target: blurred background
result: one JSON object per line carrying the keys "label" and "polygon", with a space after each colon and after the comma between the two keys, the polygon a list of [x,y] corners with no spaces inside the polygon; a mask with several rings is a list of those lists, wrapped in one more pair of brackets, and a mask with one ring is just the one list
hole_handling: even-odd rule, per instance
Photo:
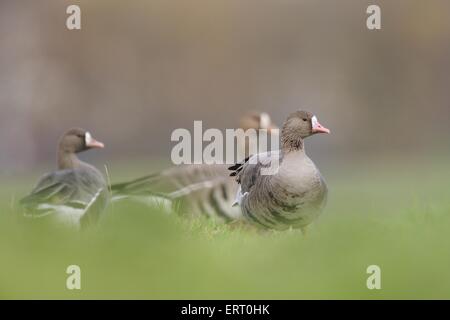
{"label": "blurred background", "polygon": [[[404,0],[388,1],[338,0],[134,0],[130,1],[0,0],[0,260],[0,298],[261,298],[450,298],[450,233],[450,151],[450,0]],[[56,140],[67,128],[81,125],[106,144],[106,149],[81,155],[101,169],[106,162],[113,181],[122,180],[170,166],[171,134],[175,128],[193,129],[193,120],[204,120],[203,128],[235,128],[242,113],[253,110],[268,112],[279,126],[292,110],[302,108],[312,111],[333,134],[312,137],[306,142],[307,152],[323,173],[329,187],[329,201],[310,238],[303,238],[299,232],[263,233],[198,219],[182,219],[133,203],[110,204],[100,227],[79,234],[21,218],[17,200],[29,191],[39,175],[55,167]],[[83,271],[83,291],[65,290],[66,268],[72,264],[79,264]],[[371,3],[381,6],[381,30],[371,31],[366,28],[366,9]],[[366,267],[375,263],[382,268],[382,290],[368,290]],[[73,3],[81,7],[82,30],[68,31],[66,8]]]}
{"label": "blurred background", "polygon": [[[333,131],[331,136],[315,138],[307,143],[310,151],[324,166],[338,159],[351,163],[355,157],[372,159],[382,155],[399,155],[406,158],[448,151],[450,108],[450,18],[450,2],[443,0],[356,1],[304,0],[214,0],[93,1],[23,1],[1,0],[0,8],[0,175],[9,175],[54,166],[55,144],[60,134],[68,127],[83,126],[108,145],[104,151],[87,153],[85,158],[101,162],[127,161],[155,157],[169,162],[171,146],[170,135],[175,128],[193,128],[193,120],[204,120],[204,128],[235,128],[242,112],[252,110],[267,111],[280,126],[289,112],[301,108],[313,111],[322,123]],[[371,31],[366,28],[366,7],[376,3],[382,8],[382,30]],[[82,30],[66,30],[66,7],[74,3],[81,7]]]}

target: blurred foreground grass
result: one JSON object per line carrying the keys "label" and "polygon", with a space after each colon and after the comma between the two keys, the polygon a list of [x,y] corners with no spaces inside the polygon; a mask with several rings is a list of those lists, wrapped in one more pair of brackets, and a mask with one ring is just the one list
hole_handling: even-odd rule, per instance
{"label": "blurred foreground grass", "polygon": [[[247,228],[218,225],[202,219],[188,220],[131,203],[117,203],[109,208],[101,225],[80,233],[36,222],[30,223],[17,218],[14,194],[24,194],[30,189],[31,181],[19,181],[4,183],[0,190],[0,298],[153,298],[250,299],[355,298],[368,299],[391,298],[450,298],[450,171],[447,160],[438,162],[409,163],[400,161],[355,166],[324,173],[328,180],[330,195],[326,211],[306,239],[298,232],[259,232]],[[80,265],[82,274],[82,290],[68,291],[65,286],[67,265]],[[366,286],[366,268],[373,264],[380,265],[382,272],[382,290],[368,290]]]}

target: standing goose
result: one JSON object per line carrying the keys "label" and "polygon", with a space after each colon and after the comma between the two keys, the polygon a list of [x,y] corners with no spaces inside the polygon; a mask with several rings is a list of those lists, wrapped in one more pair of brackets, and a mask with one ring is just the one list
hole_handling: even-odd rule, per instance
{"label": "standing goose", "polygon": [[104,148],[103,143],[95,140],[88,131],[78,128],[73,128],[64,133],[60,140],[58,145],[57,156],[58,170],[47,174],[42,177],[30,194],[20,201],[25,209],[27,216],[36,217],[41,217],[49,215],[53,216],[58,220],[66,224],[78,226],[84,226],[92,222],[96,222],[101,212],[106,206],[108,194],[107,185],[102,174],[94,167],[80,160],[76,154],[92,148]]}
{"label": "standing goose", "polygon": [[[114,199],[126,198],[130,197],[154,204],[159,204],[172,206],[176,203],[183,211],[193,215],[202,214],[222,222],[228,222],[242,217],[240,209],[232,206],[238,187],[233,178],[229,177],[228,164],[195,164],[175,166],[153,174],[128,182],[111,185]],[[266,129],[270,131],[278,127],[272,123],[270,116],[266,113],[249,112],[241,117],[239,122],[242,129]],[[248,153],[248,142],[246,138],[246,144],[239,146],[243,155]]]}
{"label": "standing goose", "polygon": [[[324,179],[315,165],[306,154],[304,148],[304,139],[316,133],[330,133],[329,129],[322,126],[314,115],[306,111],[296,111],[289,115],[282,128],[281,135],[281,150],[257,154],[229,168],[240,186],[236,196],[236,203],[240,205],[244,218],[254,224],[269,229],[284,230],[291,227],[303,229],[319,216],[326,203],[327,189]],[[276,163],[277,170],[270,172],[269,168]],[[267,175],[262,173],[262,169],[266,170]]]}

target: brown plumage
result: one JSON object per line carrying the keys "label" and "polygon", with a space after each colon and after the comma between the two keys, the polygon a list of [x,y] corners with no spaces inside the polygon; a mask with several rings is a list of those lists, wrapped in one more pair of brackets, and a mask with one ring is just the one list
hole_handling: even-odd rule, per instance
{"label": "brown plumage", "polygon": [[[226,222],[241,218],[240,209],[232,206],[238,186],[230,176],[225,164],[216,164],[212,165],[202,164],[195,165],[182,165],[169,168],[158,173],[139,178],[128,182],[112,185],[113,197],[118,199],[131,197],[140,201],[161,204],[176,203],[175,207],[182,207],[184,212],[194,215],[201,214]],[[271,130],[277,128],[271,121],[269,116],[265,113],[250,112],[244,115],[239,122],[242,129],[264,129]],[[243,154],[248,153],[248,145],[239,146],[245,150]]]}
{"label": "brown plumage", "polygon": [[[310,112],[304,111],[296,111],[289,115],[283,126],[281,134],[281,150],[263,153],[255,155],[246,161],[230,167],[240,186],[235,202],[240,205],[244,217],[250,222],[262,227],[281,230],[291,227],[298,228],[304,228],[312,222],[321,212],[326,202],[327,188],[325,182],[316,166],[306,155],[304,149],[304,139],[316,133],[330,133],[328,129],[324,128]],[[263,170],[267,170],[273,166],[275,170],[267,171],[271,174],[264,174]]]}
{"label": "brown plumage", "polygon": [[92,137],[90,133],[80,128],[73,128],[64,133],[60,139],[58,145],[57,156],[58,170],[47,174],[42,177],[30,194],[21,200],[21,203],[25,209],[27,216],[36,217],[41,217],[49,215],[66,224],[77,226],[83,226],[95,221],[97,221],[107,202],[108,197],[107,186],[102,174],[94,167],[82,161],[78,158],[77,154],[93,148],[104,148],[103,143],[97,141]]}

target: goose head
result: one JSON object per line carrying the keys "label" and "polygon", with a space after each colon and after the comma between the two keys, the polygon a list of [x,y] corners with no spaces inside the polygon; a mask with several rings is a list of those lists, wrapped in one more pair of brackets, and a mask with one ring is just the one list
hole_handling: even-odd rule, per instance
{"label": "goose head", "polygon": [[65,153],[77,153],[94,148],[104,148],[104,144],[94,139],[91,134],[87,131],[83,129],[79,128],[72,128],[64,133],[60,139],[59,146],[59,150]]}
{"label": "goose head", "polygon": [[307,111],[299,110],[290,114],[284,124],[282,130],[281,137],[283,145],[289,149],[298,149],[303,147],[303,139],[315,134],[320,133],[325,133],[329,134],[330,130],[321,125],[315,115]]}
{"label": "goose head", "polygon": [[279,128],[272,122],[271,118],[268,113],[264,112],[258,113],[260,112],[249,112],[241,117],[240,122],[240,128],[245,129],[243,130],[254,129],[266,129],[270,132],[271,130]]}

